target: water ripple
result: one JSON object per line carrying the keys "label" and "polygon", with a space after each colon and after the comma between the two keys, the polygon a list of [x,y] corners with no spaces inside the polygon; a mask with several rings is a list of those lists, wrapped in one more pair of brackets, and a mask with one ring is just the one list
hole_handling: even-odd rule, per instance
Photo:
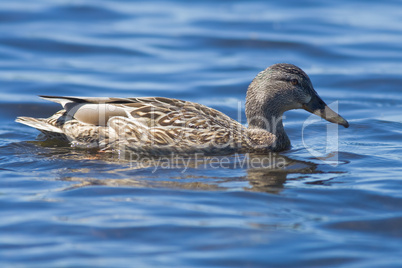
{"label": "water ripple", "polygon": [[[399,267],[401,251],[401,151],[401,30],[400,26],[401,10],[399,1],[375,2],[352,1],[330,2],[289,0],[277,2],[255,0],[243,1],[89,1],[46,0],[38,1],[0,1],[0,199],[2,218],[0,225],[0,263],[2,267],[124,267],[134,264],[139,267],[175,266],[186,267],[291,267],[332,266]],[[339,112],[351,123],[348,129],[338,129],[336,144],[327,133],[327,123],[321,121],[308,126],[302,131],[304,121],[311,115],[304,111],[286,112],[285,126],[293,145],[290,151],[272,155],[267,166],[249,166],[250,161],[259,161],[266,156],[223,156],[216,160],[226,160],[228,168],[212,168],[213,159],[190,159],[187,167],[182,163],[168,169],[154,159],[130,161],[116,155],[104,155],[92,150],[81,150],[55,142],[35,140],[39,131],[14,123],[16,116],[48,117],[61,107],[39,99],[37,95],[113,96],[121,97],[160,96],[191,100],[213,107],[245,123],[244,104],[247,86],[258,72],[276,62],[289,62],[300,66],[309,74],[316,89],[327,103],[339,102]],[[276,165],[280,160],[285,164],[280,168]]]}

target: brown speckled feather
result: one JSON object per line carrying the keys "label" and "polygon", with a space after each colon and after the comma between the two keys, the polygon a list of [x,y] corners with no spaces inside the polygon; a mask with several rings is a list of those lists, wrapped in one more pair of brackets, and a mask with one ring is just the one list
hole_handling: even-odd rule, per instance
{"label": "brown speckled feather", "polygon": [[[51,138],[59,138],[64,135],[64,139],[69,140],[73,146],[88,147],[99,146],[102,151],[127,150],[142,154],[163,155],[172,153],[183,154],[201,153],[208,154],[237,152],[250,150],[254,144],[248,137],[246,128],[236,121],[216,110],[200,104],[180,100],[156,97],[132,98],[123,99],[117,98],[92,98],[52,97],[48,96],[44,99],[57,100],[66,108],[46,119],[40,119],[21,117],[16,121],[35,127]],[[86,123],[79,120],[82,114],[92,114],[98,117],[105,116],[106,125],[91,124],[91,122],[100,122],[99,118],[86,118]],[[124,116],[120,113],[113,115],[118,108],[126,111]],[[60,100],[66,100],[65,105]],[[102,111],[102,106],[107,108]]]}

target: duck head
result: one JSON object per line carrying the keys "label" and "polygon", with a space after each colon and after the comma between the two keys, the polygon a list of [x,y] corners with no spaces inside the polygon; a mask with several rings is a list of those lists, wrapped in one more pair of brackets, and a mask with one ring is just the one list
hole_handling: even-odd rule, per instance
{"label": "duck head", "polygon": [[296,109],[303,109],[311,113],[315,114],[328,121],[334,123],[341,125],[346,128],[350,125],[345,119],[328,107],[315,90],[309,78],[305,72],[295,65],[282,63],[280,64],[274,64],[258,74],[254,79],[248,88],[246,100],[246,114],[250,128],[265,128],[266,122],[261,122],[261,118],[269,122],[273,120],[281,120],[283,113],[289,110]]}

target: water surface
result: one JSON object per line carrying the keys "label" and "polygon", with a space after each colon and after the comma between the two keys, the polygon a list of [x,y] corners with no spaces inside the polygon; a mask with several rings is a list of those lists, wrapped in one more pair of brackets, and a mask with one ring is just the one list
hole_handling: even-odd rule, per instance
{"label": "water surface", "polygon": [[[402,7],[399,1],[338,1],[333,3],[318,1],[281,1],[277,3],[256,0],[220,1],[37,1],[14,0],[0,2],[0,216],[0,267],[268,267],[402,267],[402,159],[401,155],[402,61]],[[46,142],[35,141],[38,131],[13,122],[17,116],[47,117],[59,109],[57,105],[39,99],[37,95],[113,96],[117,97],[160,96],[190,100],[213,107],[246,124],[243,108],[247,86],[258,72],[276,62],[289,62],[302,67],[310,76],[317,91],[326,102],[338,105],[339,113],[350,122],[350,129],[338,128],[338,138],[327,137],[328,123],[321,120],[303,128],[310,115],[304,111],[286,112],[285,126],[293,144],[292,150],[266,156],[236,155],[194,159],[168,167],[150,160],[130,161]],[[210,165],[215,160],[227,163],[223,168]],[[260,165],[248,165],[252,159],[261,159]]]}

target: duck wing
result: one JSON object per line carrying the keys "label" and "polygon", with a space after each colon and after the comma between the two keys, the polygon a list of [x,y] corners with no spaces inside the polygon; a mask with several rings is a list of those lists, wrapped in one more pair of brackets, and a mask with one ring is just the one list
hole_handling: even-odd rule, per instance
{"label": "duck wing", "polygon": [[[234,147],[239,146],[242,133],[246,130],[242,125],[221,112],[197,103],[162,97],[116,98],[93,98],[75,97],[41,96],[42,98],[59,103],[63,106],[64,110],[60,111],[48,119],[34,119],[30,120],[25,117],[20,122],[37,128],[43,132],[61,132],[71,139],[82,143],[95,142],[108,148],[112,146],[124,144],[134,150],[145,152],[152,150],[160,150],[163,146],[165,151],[186,152],[196,151],[200,148],[208,150],[217,145],[227,145],[228,149]],[[28,123],[34,121],[41,123],[37,124]]]}
{"label": "duck wing", "polygon": [[125,117],[140,122],[149,127],[163,127],[176,126],[199,129],[206,128],[212,129],[219,128],[228,128],[235,124],[240,124],[221,112],[203,105],[197,103],[170,98],[156,97],[118,98],[67,97],[51,96],[39,96],[44,99],[55,102],[60,103],[66,111],[69,117],[73,118],[81,122],[98,126],[106,126],[111,117],[120,116]]}

